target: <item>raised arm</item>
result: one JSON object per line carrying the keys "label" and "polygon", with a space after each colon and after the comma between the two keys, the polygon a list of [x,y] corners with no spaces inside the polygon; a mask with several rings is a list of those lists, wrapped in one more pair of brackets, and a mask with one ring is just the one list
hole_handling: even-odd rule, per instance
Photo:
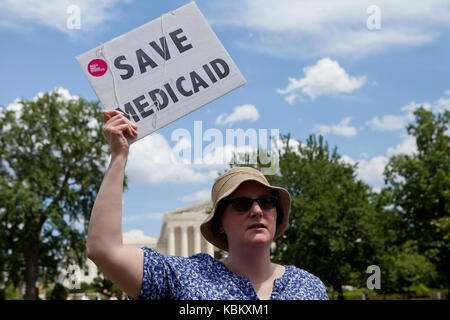
{"label": "raised arm", "polygon": [[103,111],[104,123],[103,131],[111,149],[111,160],[93,207],[89,225],[87,243],[87,255],[98,267],[104,274],[108,278],[129,295],[134,298],[138,298],[142,283],[143,269],[143,251],[137,247],[123,245],[122,232],[122,198],[124,175],[129,148],[128,138],[133,138],[137,136],[137,127],[125,118],[121,112],[115,110]]}

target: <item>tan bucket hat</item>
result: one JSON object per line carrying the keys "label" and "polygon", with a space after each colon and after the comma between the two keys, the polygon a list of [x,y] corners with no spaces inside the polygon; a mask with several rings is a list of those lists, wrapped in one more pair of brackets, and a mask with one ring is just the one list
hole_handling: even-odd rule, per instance
{"label": "tan bucket hat", "polygon": [[221,200],[230,195],[245,181],[255,181],[263,185],[276,192],[279,200],[277,207],[277,216],[281,214],[281,219],[277,218],[279,222],[274,238],[278,238],[288,227],[288,220],[290,208],[290,196],[288,191],[282,187],[271,186],[263,174],[254,168],[248,167],[233,167],[216,179],[212,188],[211,197],[213,205],[213,209],[205,221],[201,224],[200,229],[204,238],[218,248],[228,251],[228,244],[225,236],[220,234],[217,225],[221,225],[221,221],[215,221],[217,218],[216,211]]}

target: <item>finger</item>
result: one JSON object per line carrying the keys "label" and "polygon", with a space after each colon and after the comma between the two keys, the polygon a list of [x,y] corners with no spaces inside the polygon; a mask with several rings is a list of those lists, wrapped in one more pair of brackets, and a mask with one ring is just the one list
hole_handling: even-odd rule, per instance
{"label": "finger", "polygon": [[125,123],[129,124],[132,128],[137,129],[137,125],[133,123],[121,113],[119,113],[111,119],[111,124],[113,125],[122,124],[120,123]]}
{"label": "finger", "polygon": [[127,119],[122,115],[124,114],[119,113],[111,118],[108,123],[111,126],[116,126],[120,124],[127,124]]}
{"label": "finger", "polygon": [[120,130],[121,126],[125,126],[128,125],[120,115],[117,115],[113,117],[103,126],[103,130],[107,132],[114,133],[119,130]]}
{"label": "finger", "polygon": [[124,135],[132,137],[136,137],[138,133],[131,125],[130,123],[124,123],[116,126],[111,130],[114,131],[119,131]]}
{"label": "finger", "polygon": [[130,123],[128,129],[128,133],[129,133],[131,138],[133,138],[137,136],[138,134],[137,130],[134,128],[132,123]]}
{"label": "finger", "polygon": [[110,132],[117,135],[123,135],[128,134],[129,127],[128,124],[122,124],[110,129]]}
{"label": "finger", "polygon": [[106,110],[102,111],[104,123],[105,123],[115,115],[118,114],[119,111],[115,110]]}
{"label": "finger", "polygon": [[112,131],[119,129],[119,128],[123,130],[121,131],[125,131],[124,128],[127,130],[129,130],[126,128],[129,128],[135,130],[131,125],[132,124],[128,123],[123,119],[116,119],[114,122],[110,123],[110,127]]}
{"label": "finger", "polygon": [[131,126],[128,126],[128,127],[125,134],[123,134],[127,137],[131,138],[135,138],[137,135],[137,134]]}

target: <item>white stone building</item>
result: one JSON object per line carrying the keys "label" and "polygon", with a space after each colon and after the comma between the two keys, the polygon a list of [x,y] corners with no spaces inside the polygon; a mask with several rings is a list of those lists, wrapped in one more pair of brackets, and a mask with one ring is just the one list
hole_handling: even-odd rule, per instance
{"label": "white stone building", "polygon": [[168,255],[174,255],[186,257],[201,252],[207,253],[213,256],[218,249],[204,239],[200,231],[200,226],[207,216],[212,207],[211,202],[208,200],[165,213],[161,232],[156,247],[158,252]]}

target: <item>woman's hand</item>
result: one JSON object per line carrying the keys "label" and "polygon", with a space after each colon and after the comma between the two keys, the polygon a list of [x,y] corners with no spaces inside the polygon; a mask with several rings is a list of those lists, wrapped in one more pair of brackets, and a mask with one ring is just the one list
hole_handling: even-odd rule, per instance
{"label": "woman's hand", "polygon": [[129,121],[123,114],[123,113],[117,110],[110,110],[106,111],[103,111],[103,117],[104,123],[103,128],[103,132],[110,146],[111,150],[112,156],[121,155],[127,156],[129,151],[129,144],[128,139],[136,138],[138,134],[137,130],[137,126]]}

